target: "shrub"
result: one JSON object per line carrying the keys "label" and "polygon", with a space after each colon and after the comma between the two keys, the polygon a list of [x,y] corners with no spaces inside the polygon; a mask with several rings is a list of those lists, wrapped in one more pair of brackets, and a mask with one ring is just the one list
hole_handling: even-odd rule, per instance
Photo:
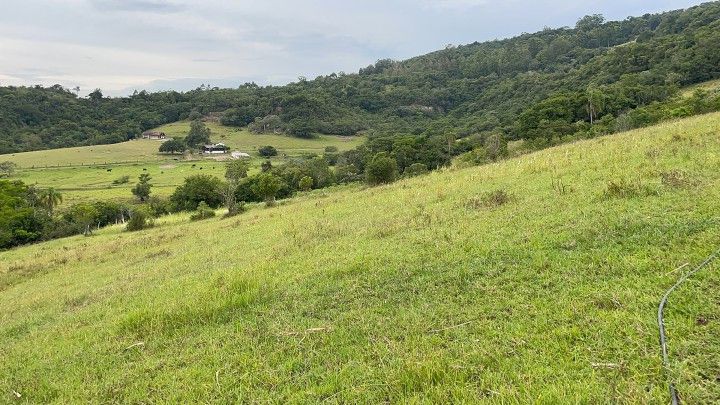
{"label": "shrub", "polygon": [[308,191],[312,189],[313,184],[313,180],[310,176],[305,176],[300,179],[298,186],[301,191]]}
{"label": "shrub", "polygon": [[395,181],[397,174],[397,162],[386,153],[382,152],[375,155],[371,161],[367,166],[365,172],[367,183],[371,185],[387,184]]}
{"label": "shrub", "polygon": [[185,150],[185,145],[183,141],[176,139],[171,139],[162,143],[159,148],[159,153],[170,153],[168,154],[183,153]]}
{"label": "shrub", "polygon": [[216,215],[215,211],[208,206],[203,200],[198,205],[196,212],[190,216],[190,221],[195,221],[202,220],[214,217]]}
{"label": "shrub", "polygon": [[112,184],[115,185],[120,185],[129,183],[130,176],[126,175],[124,176],[122,176],[112,181]]}
{"label": "shrub", "polygon": [[192,211],[196,210],[200,202],[204,202],[211,208],[218,208],[224,201],[222,193],[223,184],[221,180],[216,177],[209,175],[195,175],[186,178],[183,184],[176,189],[170,198],[174,209],[178,211]]}
{"label": "shrub", "polygon": [[258,154],[259,152],[260,156],[267,157],[277,156],[278,152],[276,148],[272,146],[268,145],[267,146],[263,146],[258,149]]}
{"label": "shrub", "polygon": [[138,207],[132,211],[130,219],[127,224],[126,229],[128,231],[137,231],[149,228],[153,226],[153,222],[147,212],[143,209]]}
{"label": "shrub", "polygon": [[12,176],[15,172],[17,168],[17,164],[13,162],[9,161],[2,161],[4,162],[0,162],[0,177],[8,177]]}
{"label": "shrub", "polygon": [[167,198],[155,197],[151,197],[148,201],[149,214],[153,216],[153,217],[157,217],[169,214],[172,210],[172,205]]}
{"label": "shrub", "polygon": [[275,202],[275,198],[282,185],[282,183],[280,179],[272,174],[268,173],[263,173],[257,176],[257,180],[253,187],[253,192],[265,200],[267,206],[272,206]]}
{"label": "shrub", "polygon": [[147,201],[150,195],[152,186],[149,182],[151,179],[150,174],[144,173],[139,176],[139,181],[134,188],[131,189],[132,194],[138,198],[141,203]]}

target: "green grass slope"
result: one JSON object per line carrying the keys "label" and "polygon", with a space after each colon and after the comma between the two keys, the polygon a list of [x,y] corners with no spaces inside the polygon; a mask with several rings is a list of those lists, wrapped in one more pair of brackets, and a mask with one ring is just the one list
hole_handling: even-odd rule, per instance
{"label": "green grass slope", "polygon": [[[563,146],[482,167],[443,171],[377,188],[348,188],[308,194],[272,209],[254,208],[239,217],[191,223],[182,217],[167,218],[154,229],[133,234],[111,227],[89,238],[68,238],[0,253],[0,400],[38,402],[228,402],[251,401],[403,402],[407,401],[541,403],[667,402],[667,385],[659,355],[655,310],[660,296],[680,276],[683,263],[698,263],[720,243],[720,113]],[[689,404],[720,399],[717,387],[719,348],[718,267],[714,266],[677,292],[670,300],[667,319],[673,367],[681,395]],[[504,205],[487,195],[501,189],[510,197]]]}

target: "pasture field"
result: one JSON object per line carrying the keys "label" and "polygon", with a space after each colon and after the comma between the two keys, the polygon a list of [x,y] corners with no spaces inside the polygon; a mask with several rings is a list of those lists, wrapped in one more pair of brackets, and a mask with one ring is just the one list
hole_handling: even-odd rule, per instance
{"label": "pasture field", "polygon": [[[118,144],[59,149],[0,155],[0,161],[14,161],[20,168],[14,177],[28,184],[36,184],[41,188],[54,187],[63,194],[65,205],[77,202],[107,199],[128,199],[133,198],[129,190],[137,181],[139,175],[146,172],[152,174],[153,195],[168,196],[189,175],[203,173],[223,177],[225,164],[211,157],[195,156],[188,159],[178,155],[172,156],[157,154],[161,141],[149,140],[134,140]],[[363,139],[359,137],[350,138],[321,135],[314,139],[301,139],[280,135],[259,135],[235,128],[225,127],[209,122],[213,142],[224,142],[234,150],[241,150],[252,154],[252,172],[257,170],[264,159],[257,154],[257,148],[266,145],[272,145],[278,149],[280,156],[272,159],[274,164],[281,164],[285,158],[310,153],[322,154],[326,146],[335,146],[342,151],[351,149],[359,145]],[[158,128],[169,136],[185,136],[189,129],[189,122],[181,122]],[[113,185],[112,181],[126,175],[130,177],[129,184]]]}
{"label": "pasture field", "polygon": [[[326,146],[335,146],[341,151],[353,149],[362,143],[363,137],[346,137],[326,135],[319,135],[312,139],[305,139],[277,134],[252,134],[244,128],[228,127],[212,122],[206,122],[207,127],[211,130],[211,140],[216,143],[221,142],[227,145],[233,150],[237,150],[256,155],[259,147],[269,145],[276,147],[281,154],[296,155],[304,153],[314,153],[321,154]],[[165,125],[155,130],[165,132],[168,137],[184,137],[189,130],[190,124],[187,120]]]}
{"label": "pasture field", "polygon": [[[699,263],[720,245],[720,114],[713,114],[562,146],[479,167],[439,171],[374,189],[356,186],[310,192],[271,208],[256,206],[238,217],[191,222],[183,214],[161,219],[153,229],[129,234],[119,227],[106,228],[89,237],[78,236],[0,252],[0,401],[38,403],[101,402],[126,403],[180,402],[477,403],[668,403],[667,375],[661,363],[656,318],[658,300],[691,264]],[[685,403],[711,403],[720,400],[720,350],[719,265],[715,265],[692,279],[669,299],[667,325],[672,362],[670,372]]]}

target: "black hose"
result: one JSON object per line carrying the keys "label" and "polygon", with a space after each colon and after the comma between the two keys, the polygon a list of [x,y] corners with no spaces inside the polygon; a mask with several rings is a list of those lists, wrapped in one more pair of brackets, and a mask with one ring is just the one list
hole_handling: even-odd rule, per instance
{"label": "black hose", "polygon": [[[669,358],[667,346],[667,341],[664,323],[663,312],[670,294],[690,277],[708,265],[720,255],[720,249],[719,249],[709,256],[698,266],[684,275],[666,292],[661,301],[658,308],[658,321],[660,336],[660,343],[662,351],[663,361],[664,367],[667,373],[670,369]],[[679,397],[672,378],[670,378],[669,387],[671,398],[671,403],[674,405],[679,405]]]}

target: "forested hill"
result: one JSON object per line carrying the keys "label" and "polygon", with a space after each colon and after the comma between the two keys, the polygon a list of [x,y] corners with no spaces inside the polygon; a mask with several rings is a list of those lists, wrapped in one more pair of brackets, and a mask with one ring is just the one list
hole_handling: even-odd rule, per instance
{"label": "forested hill", "polygon": [[489,133],[501,134],[507,139],[528,139],[540,143],[568,136],[597,134],[646,125],[665,115],[682,116],[692,113],[681,109],[654,111],[652,104],[672,98],[680,87],[720,77],[720,3],[714,2],[682,10],[606,23],[600,15],[583,17],[574,28],[550,29],[509,39],[453,47],[401,62],[382,60],[353,74],[336,73],[283,86],[262,87],[248,83],[236,89],[202,88],[187,92],[138,93],[125,98],[105,98],[99,90],[82,99],[57,85],[49,88],[0,87],[0,153],[123,141],[157,125],[217,112],[225,125],[250,126],[254,131],[280,130],[294,136],[306,137],[316,133],[351,135],[364,130],[377,148],[394,149],[388,145],[400,139],[446,144],[448,138],[482,137]]}

